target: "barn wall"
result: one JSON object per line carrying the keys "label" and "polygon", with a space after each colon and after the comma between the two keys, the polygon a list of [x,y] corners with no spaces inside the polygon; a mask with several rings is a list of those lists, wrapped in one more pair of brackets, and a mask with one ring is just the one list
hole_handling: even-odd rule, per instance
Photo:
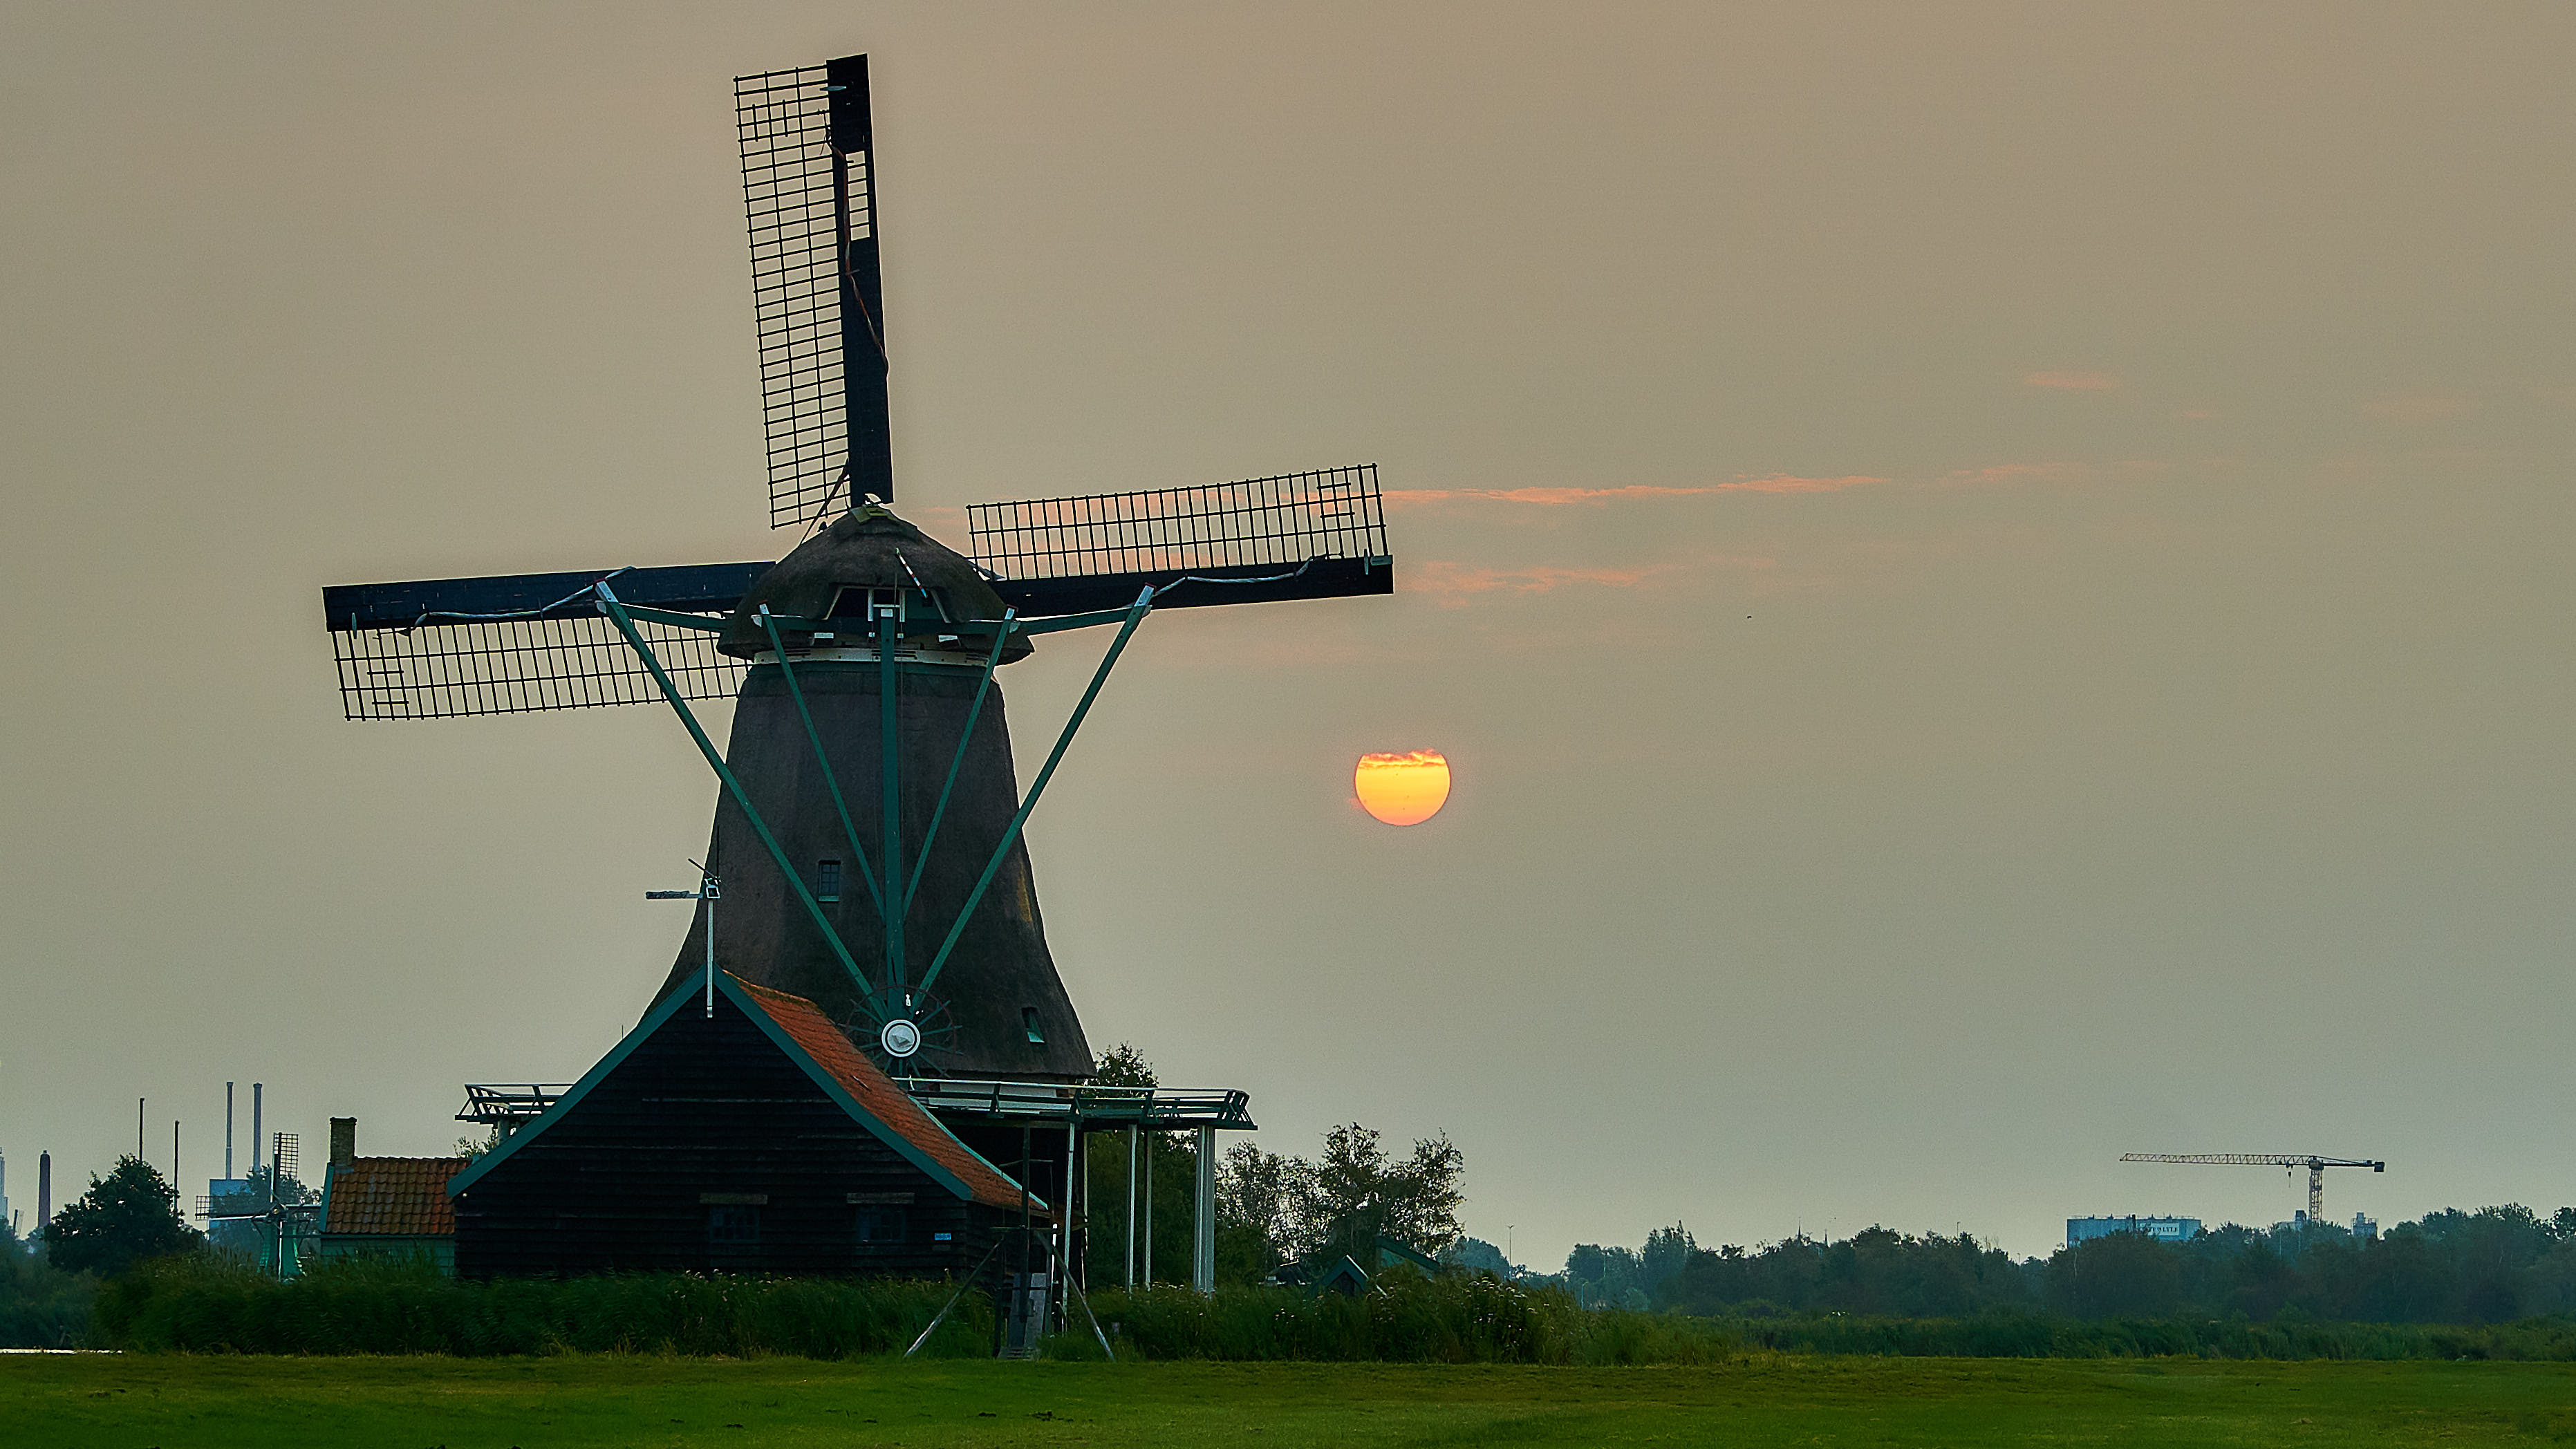
{"label": "barn wall", "polygon": [[[1014,1215],[967,1205],[849,1116],[734,1003],[719,994],[712,1020],[692,1006],[675,1013],[562,1117],[495,1165],[456,1199],[456,1269],[461,1276],[568,1276],[614,1272],[677,1271],[937,1277],[971,1271]],[[856,1193],[905,1210],[905,1233],[898,1243],[860,1244]],[[757,1209],[757,1242],[733,1245],[710,1240],[710,1211],[720,1207]]]}

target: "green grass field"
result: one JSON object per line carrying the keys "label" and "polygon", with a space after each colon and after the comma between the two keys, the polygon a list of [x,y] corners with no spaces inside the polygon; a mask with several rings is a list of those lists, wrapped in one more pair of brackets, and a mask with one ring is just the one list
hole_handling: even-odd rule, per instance
{"label": "green grass field", "polygon": [[262,1449],[563,1449],[567,1446],[789,1445],[1234,1445],[1241,1449],[1318,1445],[1510,1444],[1921,1445],[2472,1445],[2576,1442],[2576,1367],[2517,1363],[2247,1363],[1757,1358],[1725,1368],[1601,1369],[1300,1364],[885,1363],[583,1356],[506,1360],[134,1356],[0,1357],[0,1443],[32,1449],[255,1447]]}

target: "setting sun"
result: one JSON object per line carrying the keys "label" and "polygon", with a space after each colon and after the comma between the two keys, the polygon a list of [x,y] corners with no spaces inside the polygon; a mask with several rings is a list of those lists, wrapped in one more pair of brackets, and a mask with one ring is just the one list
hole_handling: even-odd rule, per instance
{"label": "setting sun", "polygon": [[1361,756],[1354,771],[1354,786],[1359,803],[1374,818],[1389,825],[1410,826],[1429,819],[1442,809],[1450,790],[1450,768],[1444,756],[1436,750],[1417,750],[1403,753],[1372,753]]}

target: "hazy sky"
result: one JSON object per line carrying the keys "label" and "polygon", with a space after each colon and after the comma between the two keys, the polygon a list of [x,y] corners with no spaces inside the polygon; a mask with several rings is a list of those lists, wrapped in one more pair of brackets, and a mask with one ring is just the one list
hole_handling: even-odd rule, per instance
{"label": "hazy sky", "polygon": [[[0,801],[0,1144],[21,1209],[48,1148],[67,1196],[131,1140],[135,1097],[149,1097],[154,1160],[184,1116],[192,1179],[217,1168],[223,1081],[257,1080],[316,1157],[328,1115],[358,1115],[364,1152],[440,1150],[466,1080],[571,1080],[631,1025],[670,965],[687,910],[639,896],[689,883],[715,787],[668,713],[642,708],[430,724],[343,723],[316,591],[326,583],[772,556],[729,78],[870,51],[880,146],[896,459],[904,512],[961,544],[964,503],[1381,463],[1402,587],[1394,598],[1167,613],[1139,633],[1030,832],[1050,941],[1094,1044],[1134,1041],[1175,1082],[1248,1088],[1267,1148],[1308,1153],[1335,1120],[1454,1138],[1466,1153],[1469,1228],[1538,1263],[1680,1219],[1704,1242],[1961,1227],[2042,1253],[2074,1213],[2285,1219],[2304,1191],[2272,1170],[2119,1166],[2122,1151],[2322,1151],[2392,1164],[2328,1181],[2331,1214],[2576,1200],[2564,1105],[2576,1094],[2569,580],[2576,455],[2576,7],[2527,5],[0,5]],[[1350,800],[1357,755],[1444,750],[1455,794],[1426,826],[1381,827]],[[1026,772],[1087,675],[1096,644],[1061,644],[1004,674]]]}

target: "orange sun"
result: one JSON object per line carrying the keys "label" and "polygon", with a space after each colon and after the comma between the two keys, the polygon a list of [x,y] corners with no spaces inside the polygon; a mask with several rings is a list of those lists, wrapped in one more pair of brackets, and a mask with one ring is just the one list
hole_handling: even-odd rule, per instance
{"label": "orange sun", "polygon": [[1449,764],[1437,750],[1416,750],[1403,753],[1372,753],[1361,756],[1354,771],[1354,786],[1359,803],[1374,818],[1389,825],[1408,826],[1426,821],[1439,812],[1448,798],[1451,780]]}

